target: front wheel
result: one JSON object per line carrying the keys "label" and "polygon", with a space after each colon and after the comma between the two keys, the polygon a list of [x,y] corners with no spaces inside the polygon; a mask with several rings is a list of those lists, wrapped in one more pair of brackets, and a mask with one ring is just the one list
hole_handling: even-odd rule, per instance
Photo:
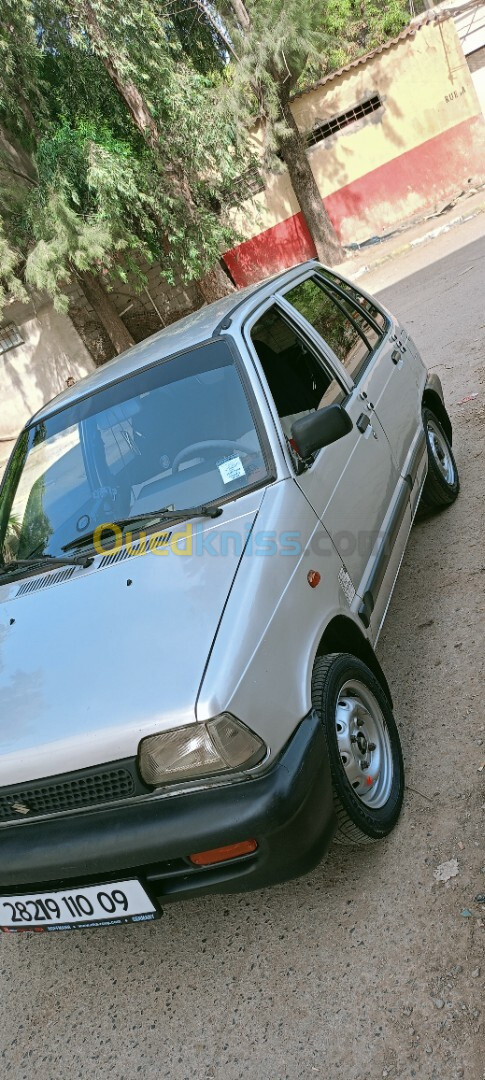
{"label": "front wheel", "polygon": [[449,439],[436,415],[429,408],[424,407],[422,412],[428,452],[428,471],[421,499],[421,505],[424,510],[431,511],[436,511],[452,504],[457,497],[459,490],[459,480],[458,471]]}
{"label": "front wheel", "polygon": [[367,666],[351,654],[342,653],[316,658],[312,681],[312,698],[314,707],[322,722],[329,756],[338,826],[335,840],[345,844],[365,844],[385,837],[396,825],[402,806],[404,787],[404,771],[400,739],[390,704],[380,684]]}

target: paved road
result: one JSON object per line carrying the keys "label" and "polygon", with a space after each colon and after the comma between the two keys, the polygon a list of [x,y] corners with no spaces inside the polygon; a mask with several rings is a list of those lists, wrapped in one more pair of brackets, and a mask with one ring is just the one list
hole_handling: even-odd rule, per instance
{"label": "paved road", "polygon": [[[484,583],[484,477],[485,454],[484,293],[485,239],[477,239],[485,223],[481,217],[365,279],[368,287],[383,288],[382,296],[407,322],[426,359],[442,375],[454,423],[463,487],[459,502],[445,514],[415,527],[380,645],[380,656],[392,687],[405,750],[409,786],[401,825],[387,842],[362,854],[333,849],[325,864],[305,879],[258,894],[232,898],[212,898],[170,907],[159,925],[54,937],[25,936],[0,940],[0,1068],[3,1076],[44,1080],[58,1077],[226,1080],[302,1080],[373,1080],[381,1077],[426,1080],[482,1080],[480,1024],[485,966],[483,947],[484,912],[473,897],[485,891],[483,829],[485,730],[483,699]],[[433,879],[437,864],[457,856],[460,872],[447,886]],[[466,405],[458,402],[474,391],[480,396]]]}

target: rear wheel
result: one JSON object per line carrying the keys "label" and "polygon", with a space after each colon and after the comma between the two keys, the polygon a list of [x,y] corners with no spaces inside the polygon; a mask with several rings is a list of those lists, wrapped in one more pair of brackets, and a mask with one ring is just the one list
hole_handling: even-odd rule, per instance
{"label": "rear wheel", "polygon": [[421,499],[422,508],[429,511],[436,511],[452,504],[457,497],[459,490],[459,478],[456,464],[450,442],[437,416],[428,408],[424,406],[422,414],[427,443],[428,455],[428,471]]}
{"label": "rear wheel", "polygon": [[345,844],[366,844],[384,837],[394,828],[401,810],[404,788],[404,771],[400,739],[389,701],[380,684],[367,666],[350,654],[342,653],[316,658],[312,682],[312,703],[322,722],[329,755],[338,825],[336,841]]}

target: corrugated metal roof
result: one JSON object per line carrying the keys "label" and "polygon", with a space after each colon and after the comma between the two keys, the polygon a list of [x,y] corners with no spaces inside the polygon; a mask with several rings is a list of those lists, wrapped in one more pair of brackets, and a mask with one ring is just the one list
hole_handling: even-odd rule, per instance
{"label": "corrugated metal roof", "polygon": [[415,19],[397,35],[365,54],[356,58],[340,68],[329,73],[314,83],[292,95],[292,100],[310,93],[315,89],[332,81],[347,72],[360,65],[364,65],[371,59],[397,45],[401,41],[414,36],[424,26],[434,22],[442,22],[451,17],[447,11],[442,13],[428,13]]}

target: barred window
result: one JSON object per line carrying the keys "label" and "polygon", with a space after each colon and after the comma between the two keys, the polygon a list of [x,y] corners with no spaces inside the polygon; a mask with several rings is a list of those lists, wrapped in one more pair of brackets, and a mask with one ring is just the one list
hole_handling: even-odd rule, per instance
{"label": "barred window", "polygon": [[308,147],[313,146],[346,127],[363,118],[375,112],[382,107],[382,101],[379,95],[376,94],[342,113],[316,125],[306,137]]}
{"label": "barred window", "polygon": [[257,194],[265,189],[265,181],[261,175],[257,167],[251,166],[232,182],[231,187],[231,197],[234,203],[241,202]]}
{"label": "barred window", "polygon": [[24,340],[18,328],[15,324],[11,323],[0,327],[0,355],[15,347],[22,344]]}

